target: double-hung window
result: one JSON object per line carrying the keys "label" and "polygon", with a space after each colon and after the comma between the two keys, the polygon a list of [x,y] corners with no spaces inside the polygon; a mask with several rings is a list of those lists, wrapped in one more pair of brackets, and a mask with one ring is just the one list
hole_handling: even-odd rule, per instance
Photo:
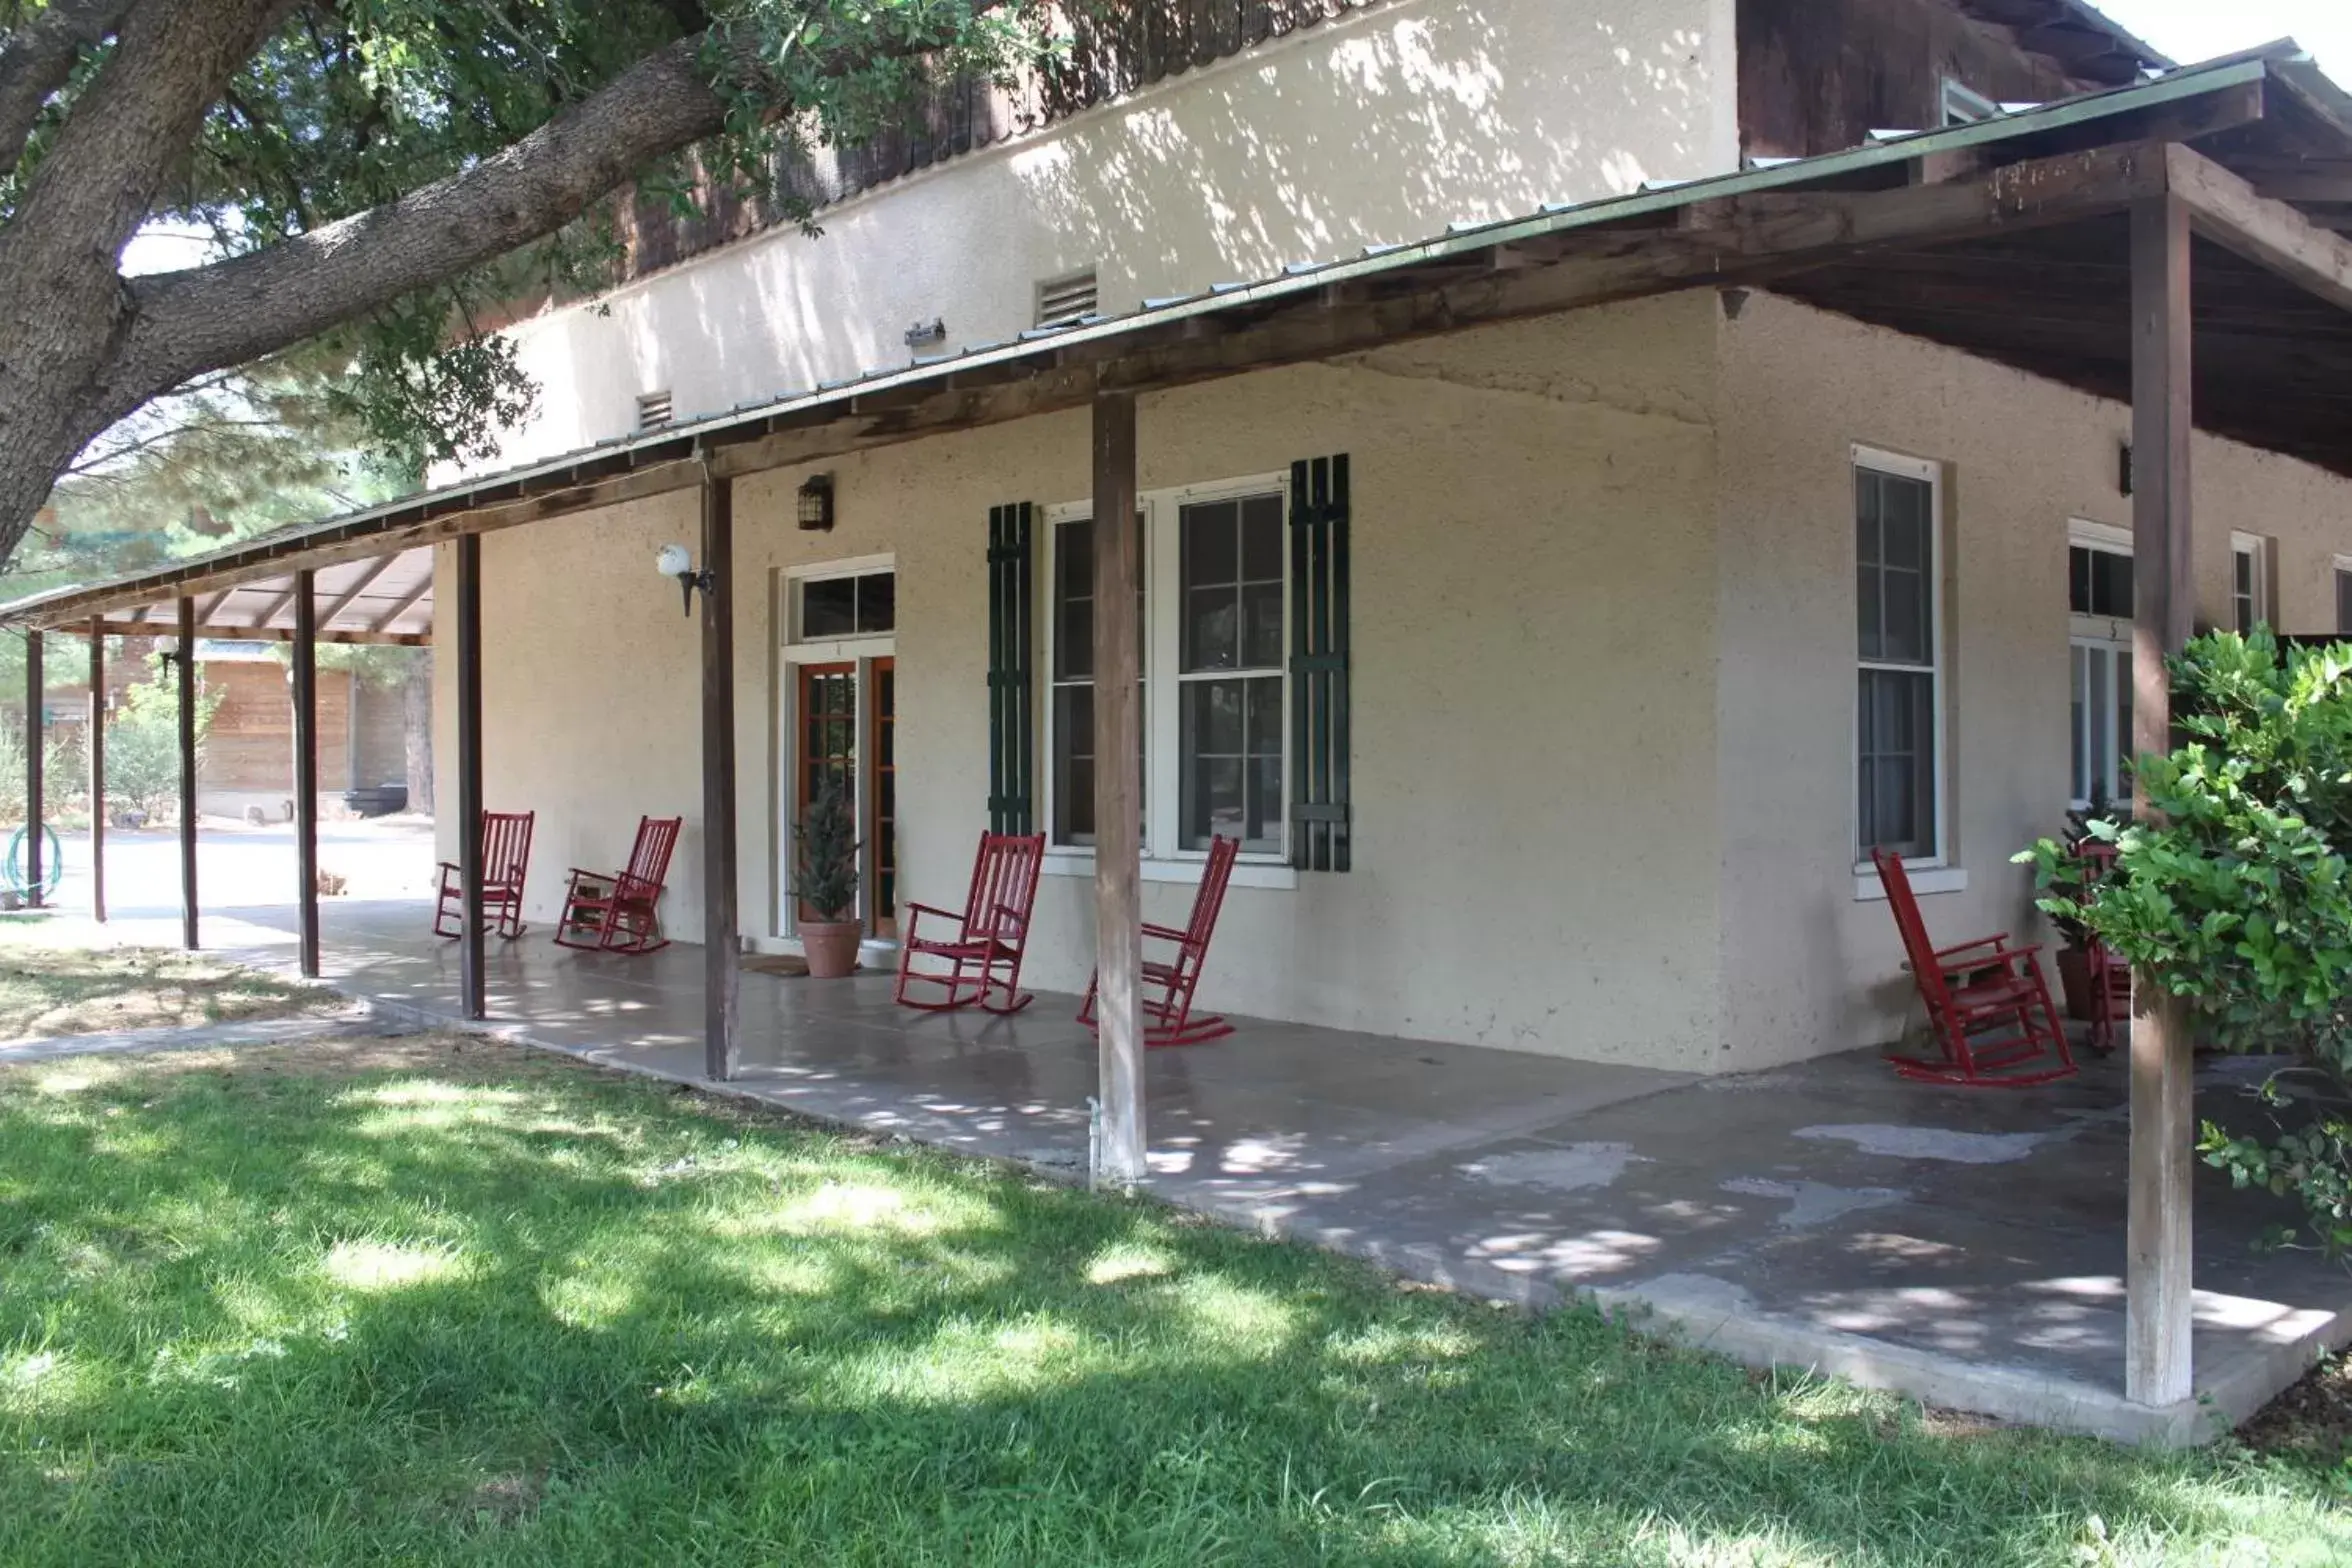
{"label": "double-hung window", "polygon": [[[1238,839],[1245,857],[1279,861],[1287,850],[1288,580],[1286,480],[1276,475],[1153,493],[1140,497],[1141,558],[1143,847],[1147,859],[1178,861],[1203,855],[1213,835]],[[1094,844],[1093,623],[1094,589],[1093,524],[1084,505],[1048,509],[1050,612],[1047,820],[1055,848],[1086,848]]]}
{"label": "double-hung window", "polygon": [[1940,738],[1941,710],[1939,479],[1935,464],[1857,450],[1854,471],[1858,622],[1857,785],[1857,860],[1865,863],[1875,847],[1927,862],[1940,859],[1943,847]]}
{"label": "double-hung window", "polygon": [[2256,625],[2270,620],[2268,573],[2268,541],[2259,536],[2240,532],[2232,532],[2232,602],[2235,629],[2242,634],[2250,633]]}
{"label": "double-hung window", "polygon": [[2071,751],[2070,802],[2079,809],[2096,801],[2119,802],[2128,799],[2133,752],[2132,649],[2135,586],[2130,532],[2077,519],[2069,528],[2070,698]]}

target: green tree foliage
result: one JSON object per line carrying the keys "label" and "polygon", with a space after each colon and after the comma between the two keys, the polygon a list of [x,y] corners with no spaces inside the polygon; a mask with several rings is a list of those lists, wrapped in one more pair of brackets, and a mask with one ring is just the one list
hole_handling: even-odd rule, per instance
{"label": "green tree foliage", "polygon": [[2264,1089],[2276,1115],[2271,1137],[2236,1136],[2208,1122],[2199,1144],[2206,1159],[2244,1184],[2260,1184],[2303,1203],[2309,1240],[2337,1255],[2352,1253],[2352,875],[2352,645],[2283,650],[2266,629],[2247,637],[2224,631],[2199,638],[2171,663],[2176,717],[2185,742],[2168,756],[2142,756],[2135,774],[2157,816],[2128,825],[2095,822],[2090,831],[2118,843],[2116,874],[2085,891],[2070,875],[2066,846],[2046,839],[2028,851],[2052,913],[2080,919],[2109,946],[2187,1001],[2199,1040],[2244,1053],[2290,1053],[2296,1062]]}
{"label": "green tree foliage", "polygon": [[[169,389],[306,344],[329,406],[399,472],[487,452],[535,394],[495,327],[546,298],[600,287],[619,257],[607,196],[628,183],[684,207],[773,178],[780,146],[861,141],[896,123],[909,103],[940,75],[1002,74],[1046,47],[1038,0],[277,0],[0,0],[0,268],[45,278],[43,303],[13,314],[0,303],[0,433],[0,544],[8,556],[48,481],[98,432]],[[176,272],[117,278],[113,261],[139,226],[161,222],[211,235],[211,260]],[[131,139],[108,134],[125,117],[149,116],[156,134]]]}
{"label": "green tree foliage", "polygon": [[[178,690],[176,672],[161,668],[147,680],[126,688],[107,723],[105,770],[109,807],[116,812],[132,811],[152,822],[176,816],[180,771],[178,740]],[[199,689],[195,715],[199,764],[221,694]]]}

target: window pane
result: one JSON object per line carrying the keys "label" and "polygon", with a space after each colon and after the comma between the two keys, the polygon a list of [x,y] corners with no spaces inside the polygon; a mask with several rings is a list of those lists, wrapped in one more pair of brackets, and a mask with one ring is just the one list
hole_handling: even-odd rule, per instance
{"label": "window pane", "polygon": [[807,581],[801,585],[801,612],[800,637],[804,640],[824,640],[853,635],[856,629],[856,580],[849,578],[830,578]]}
{"label": "window pane", "polygon": [[1925,576],[1917,571],[1889,568],[1882,573],[1884,600],[1884,622],[1880,657],[1888,662],[1927,663],[1927,609],[1924,593]]}
{"label": "window pane", "polygon": [[1872,847],[1883,847],[1910,857],[1932,854],[1935,846],[1934,797],[1933,677],[1925,672],[1861,670],[1858,691],[1860,849],[1865,856]]}
{"label": "window pane", "polygon": [[2129,620],[2133,615],[2133,564],[2130,556],[2111,551],[2093,551],[2092,556],[2091,614]]}
{"label": "window pane", "polygon": [[1058,524],[1055,530],[1055,621],[1053,673],[1056,680],[1088,677],[1092,670],[1092,597],[1093,575],[1092,526],[1088,520]]}
{"label": "window pane", "polygon": [[1090,685],[1057,686],[1053,694],[1053,728],[1055,756],[1053,760],[1054,841],[1063,844],[1092,844],[1095,833],[1095,798],[1093,756],[1093,693]]}
{"label": "window pane", "polygon": [[1241,612],[1242,624],[1240,660],[1243,667],[1257,669],[1280,669],[1284,662],[1284,595],[1282,582],[1247,583],[1242,590]]}
{"label": "window pane", "polygon": [[1185,595],[1183,670],[1189,671],[1231,669],[1238,666],[1239,603],[1236,590],[1230,583],[1206,588],[1190,587]]}
{"label": "window pane", "polygon": [[1250,581],[1279,581],[1284,573],[1285,502],[1278,496],[1252,497],[1242,503],[1242,566],[1244,579]]}
{"label": "window pane", "polygon": [[2133,659],[2129,650],[2118,650],[2114,655],[2117,678],[2116,714],[2117,726],[2117,768],[2111,799],[2119,803],[2127,800],[2131,793],[2132,763],[2136,756],[2133,674]]}
{"label": "window pane", "polygon": [[895,629],[895,575],[892,571],[866,575],[855,580],[857,592],[856,620],[857,630],[862,634],[886,633]]}
{"label": "window pane", "polygon": [[2336,590],[2338,617],[2338,632],[2352,635],[2352,571],[2340,570],[2336,574]]}
{"label": "window pane", "polygon": [[1184,577],[1187,587],[1212,584],[1231,584],[1239,580],[1239,508],[1234,502],[1187,506],[1182,509],[1181,520]]}
{"label": "window pane", "polygon": [[2077,801],[2086,800],[2090,796],[2091,782],[2088,737],[2088,711],[2089,649],[2078,644],[2071,647],[2071,707],[2072,765],[2070,798]]}
{"label": "window pane", "polygon": [[2114,660],[2110,650],[2104,648],[2084,649],[2087,659],[2089,708],[2089,732],[2091,740],[2090,776],[2101,791],[2111,795],[2115,752],[2113,701]]}
{"label": "window pane", "polygon": [[2069,546],[2069,608],[2072,613],[2093,614],[2093,590],[2094,552],[2083,546]]}
{"label": "window pane", "polygon": [[1278,676],[1184,682],[1182,689],[1180,750],[1183,787],[1180,843],[1186,850],[1205,850],[1212,835],[1238,838],[1246,851],[1279,852],[1284,808],[1281,745],[1282,680]]}
{"label": "window pane", "polygon": [[1932,635],[1930,487],[1924,482],[1857,469],[1857,624],[1859,657],[1875,661],[1929,664]]}

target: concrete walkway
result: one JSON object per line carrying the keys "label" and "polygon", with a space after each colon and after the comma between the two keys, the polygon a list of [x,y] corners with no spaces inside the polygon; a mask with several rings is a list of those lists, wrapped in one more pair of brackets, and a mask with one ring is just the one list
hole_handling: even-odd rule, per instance
{"label": "concrete walkway", "polygon": [[[1834,1057],[1771,1074],[1712,1079],[1247,1020],[1228,1041],[1150,1056],[1146,1081],[1152,1191],[1169,1201],[1263,1232],[1309,1240],[1474,1293],[1545,1307],[1581,1293],[1748,1363],[1805,1366],[1957,1408],[2137,1441],[2200,1441],[2251,1413],[2352,1332],[2352,1275],[2302,1254],[2256,1254],[2249,1241],[2287,1213],[2277,1201],[2198,1172],[2196,1400],[2158,1411],[2128,1404],[2120,1390],[2127,1117],[2122,1073],[2104,1062],[2069,1082],[2021,1092],[1958,1091],[1902,1082],[1869,1054]],[[1046,994],[1016,1019],[915,1014],[890,1006],[887,976],[816,982],[750,972],[744,978],[745,1066],[731,1090],[825,1119],[1075,1175],[1086,1168],[1093,1039],[1072,1021],[1076,999]],[[501,1033],[616,1067],[699,1084],[702,951],[684,945],[638,960],[566,953],[536,933],[491,950],[491,1007]],[[331,903],[324,917],[332,980],[396,1017],[454,1022],[455,948],[430,938],[420,905]],[[253,911],[208,925],[208,945],[267,966],[291,964],[291,911]],[[2242,1121],[2260,1064],[2229,1061],[2200,1071],[2200,1113]]]}

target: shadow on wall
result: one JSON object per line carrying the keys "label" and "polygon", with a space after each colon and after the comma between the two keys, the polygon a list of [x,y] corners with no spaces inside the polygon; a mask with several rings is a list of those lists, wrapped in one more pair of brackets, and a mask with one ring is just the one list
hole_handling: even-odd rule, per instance
{"label": "shadow on wall", "polygon": [[1029,326],[1036,281],[1094,263],[1104,311],[1429,235],[1456,221],[1490,221],[1727,168],[1730,82],[1719,82],[1707,0],[1664,0],[1648,7],[1574,8],[1533,0],[1454,6],[1423,0],[1342,22],[1164,83],[1132,100],[885,186],[826,213],[820,239],[782,230],[662,274],[609,300],[609,315],[575,307],[521,328],[528,368],[567,394],[515,439],[509,458],[572,447],[631,429],[637,391],[669,387],[683,417],[906,361],[906,324],[944,313],[953,345],[1006,339]]}

